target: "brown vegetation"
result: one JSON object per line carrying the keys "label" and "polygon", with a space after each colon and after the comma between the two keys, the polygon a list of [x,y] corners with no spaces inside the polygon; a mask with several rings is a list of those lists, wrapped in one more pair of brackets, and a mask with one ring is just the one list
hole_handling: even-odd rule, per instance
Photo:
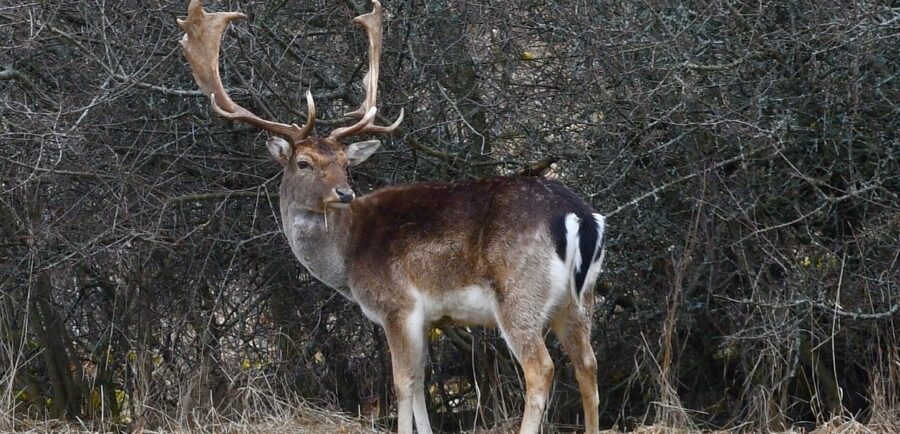
{"label": "brown vegetation", "polygon": [[[900,419],[900,248],[899,10],[885,2],[623,1],[434,1],[387,1],[379,113],[408,113],[403,125],[370,161],[350,173],[358,191],[411,181],[468,179],[516,172],[556,176],[609,216],[610,239],[593,334],[600,376],[602,426],[624,430],[645,424],[675,430],[732,428],[748,431],[806,429],[890,430]],[[265,157],[264,134],[211,116],[179,51],[176,17],[184,15],[186,1],[86,1],[0,2],[0,431],[29,428],[34,420],[63,419],[89,429],[155,430],[291,419],[301,399],[392,425],[390,366],[383,336],[359,311],[300,269],[280,232],[277,210],[277,166]],[[328,128],[359,103],[366,40],[346,22],[367,9],[366,1],[207,1],[209,10],[241,9],[252,21],[229,29],[223,81],[233,99],[263,117],[303,123],[304,90],[312,87],[321,121]],[[434,428],[447,432],[499,425],[521,414],[522,379],[496,331],[447,327],[433,330],[426,384]],[[573,375],[555,341],[550,343],[558,378],[546,418],[553,424],[576,424],[581,410]]]}

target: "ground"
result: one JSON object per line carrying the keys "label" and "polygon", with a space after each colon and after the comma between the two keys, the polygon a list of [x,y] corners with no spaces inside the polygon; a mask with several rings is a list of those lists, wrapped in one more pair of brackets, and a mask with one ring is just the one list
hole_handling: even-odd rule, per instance
{"label": "ground", "polygon": [[[274,420],[267,422],[251,424],[247,423],[226,423],[209,425],[187,429],[138,430],[132,431],[149,434],[191,434],[220,433],[237,434],[241,433],[252,434],[317,434],[324,433],[347,434],[381,434],[386,432],[373,428],[370,423],[343,415],[317,410],[311,410],[290,420]],[[808,434],[876,434],[897,432],[895,426],[887,427],[867,426],[852,420],[837,420],[824,424]],[[88,429],[84,426],[56,421],[46,421],[29,426],[14,432],[40,434],[50,433],[71,434],[89,434],[102,432]],[[644,426],[631,432],[638,434],[687,434],[701,431],[694,431],[656,426]],[[478,430],[473,434],[500,434],[515,433],[517,425],[512,421],[499,428],[488,430]],[[552,429],[548,434],[567,434],[575,432],[570,429]],[[600,434],[621,434],[616,430],[604,430]],[[730,431],[704,431],[715,434],[724,434]],[[801,433],[805,431],[787,431],[782,434]]]}

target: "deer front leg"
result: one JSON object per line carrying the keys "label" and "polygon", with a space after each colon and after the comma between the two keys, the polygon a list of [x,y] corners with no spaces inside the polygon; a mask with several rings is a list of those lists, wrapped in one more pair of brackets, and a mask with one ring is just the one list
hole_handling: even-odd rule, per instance
{"label": "deer front leg", "polygon": [[424,371],[426,360],[426,352],[423,350],[420,365],[416,370],[417,374],[413,387],[413,410],[416,427],[418,434],[432,434],[432,432],[427,412],[426,399],[426,395],[424,385]]}
{"label": "deer front leg", "polygon": [[425,347],[425,332],[422,312],[415,311],[395,316],[385,323],[385,330],[391,355],[396,398],[397,398],[398,434],[413,434],[413,415],[419,434],[432,434],[425,405],[424,384],[424,370],[427,354]]}

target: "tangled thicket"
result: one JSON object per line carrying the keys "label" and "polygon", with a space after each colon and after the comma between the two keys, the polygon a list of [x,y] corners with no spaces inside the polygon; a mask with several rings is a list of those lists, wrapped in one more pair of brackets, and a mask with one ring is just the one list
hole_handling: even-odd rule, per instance
{"label": "tangled thicket", "polygon": [[[380,88],[381,113],[390,118],[404,107],[408,118],[377,155],[351,174],[358,191],[417,180],[453,180],[501,174],[553,174],[609,216],[610,237],[593,340],[599,363],[602,425],[627,427],[650,421],[680,427],[739,426],[755,429],[810,425],[842,415],[881,425],[900,419],[900,339],[897,335],[900,275],[900,138],[900,8],[876,0],[795,2],[737,0],[663,1],[384,1],[388,15]],[[1,431],[33,418],[61,417],[138,427],[271,412],[301,396],[391,425],[390,368],[384,337],[355,307],[304,273],[281,234],[277,208],[278,167],[266,158],[263,133],[218,119],[196,89],[179,49],[175,18],[185,14],[186,0],[5,2],[0,0],[0,422]],[[349,19],[369,9],[364,0],[207,1],[208,10],[244,10],[251,22],[232,25],[223,42],[222,77],[234,98],[266,118],[302,122],[304,89],[312,88],[320,111],[319,134],[358,104],[367,45]],[[522,392],[515,362],[494,330],[448,329],[432,331],[427,381],[433,424],[447,432],[518,416]],[[580,398],[557,344],[550,341],[558,378],[547,418],[554,423],[576,423]]]}

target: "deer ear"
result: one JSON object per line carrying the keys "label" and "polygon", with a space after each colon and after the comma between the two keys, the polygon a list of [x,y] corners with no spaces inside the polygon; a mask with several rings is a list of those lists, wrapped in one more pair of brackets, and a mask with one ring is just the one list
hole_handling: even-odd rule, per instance
{"label": "deer ear", "polygon": [[292,147],[287,141],[279,137],[272,137],[265,142],[271,155],[277,162],[283,166],[287,164],[291,160],[292,152]]}
{"label": "deer ear", "polygon": [[380,140],[370,140],[366,141],[358,142],[349,145],[346,149],[346,154],[349,166],[355,166],[362,163],[367,159],[377,150],[380,145]]}

